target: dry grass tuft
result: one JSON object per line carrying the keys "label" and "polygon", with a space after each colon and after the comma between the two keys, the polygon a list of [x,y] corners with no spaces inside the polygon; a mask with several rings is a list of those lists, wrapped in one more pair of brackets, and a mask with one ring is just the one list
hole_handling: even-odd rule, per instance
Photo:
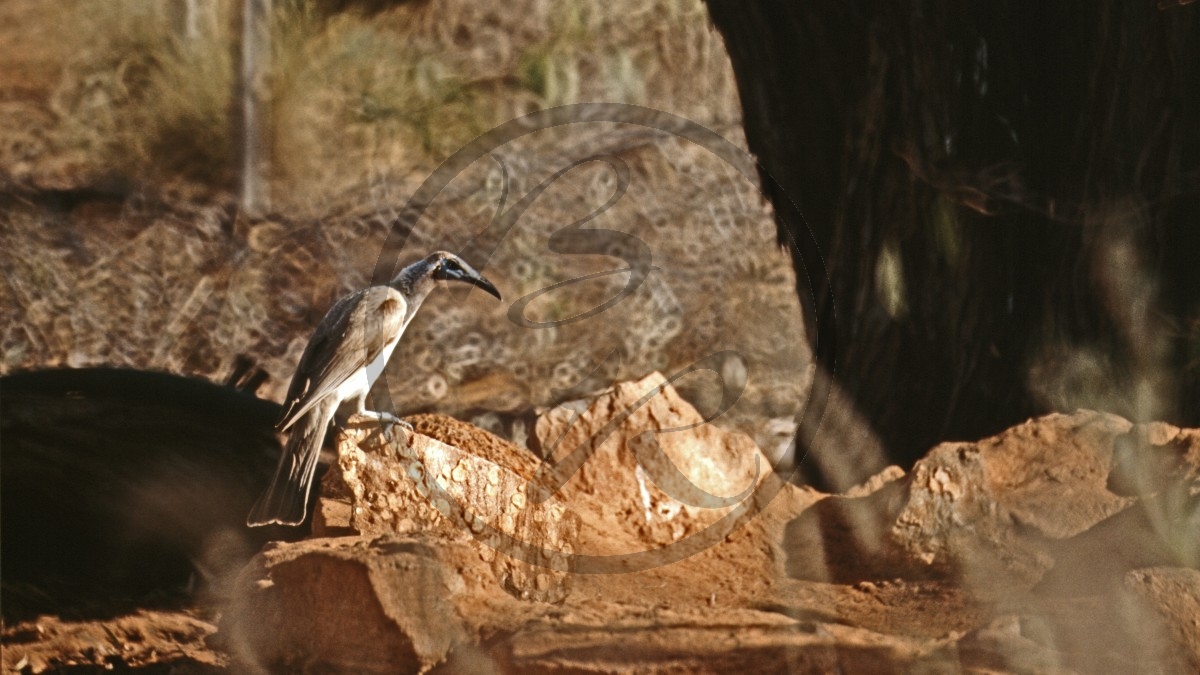
{"label": "dry grass tuft", "polygon": [[[90,36],[66,66],[64,76],[50,103],[62,126],[57,131],[57,146],[85,150],[90,157],[90,173],[117,176],[139,182],[152,182],[175,177],[220,187],[230,185],[234,179],[235,149],[231,128],[231,94],[236,80],[227,22],[206,21],[197,35],[188,38],[174,27],[180,18],[168,11],[169,4],[116,0],[110,3],[81,3],[65,16],[69,33]],[[218,7],[226,12],[233,2],[222,2]]]}

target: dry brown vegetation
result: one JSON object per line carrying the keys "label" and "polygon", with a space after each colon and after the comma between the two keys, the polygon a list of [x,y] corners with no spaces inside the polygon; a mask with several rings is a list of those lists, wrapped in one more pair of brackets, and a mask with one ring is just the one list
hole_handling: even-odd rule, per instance
{"label": "dry brown vegetation", "polygon": [[[122,365],[222,378],[235,354],[250,354],[274,376],[261,394],[278,400],[310,331],[335,298],[366,283],[400,207],[445,156],[495,124],[547,106],[592,100],[638,103],[687,117],[743,145],[736,94],[724,50],[699,1],[575,3],[522,2],[499,11],[488,4],[440,0],[332,13],[316,2],[274,2],[270,79],[270,216],[250,220],[236,210],[235,2],[206,3],[188,30],[182,4],[125,1],[110,3],[14,3],[2,57],[10,74],[40,63],[37,79],[3,82],[6,144],[0,151],[0,180],[10,189],[0,228],[5,257],[3,371],[59,365]],[[623,379],[657,369],[670,373],[717,349],[736,349],[745,356],[749,388],[729,419],[774,446],[765,418],[790,418],[802,399],[803,349],[798,341],[800,318],[787,257],[777,245],[769,211],[756,188],[723,162],[686,141],[638,127],[590,124],[538,132],[498,150],[510,174],[510,203],[566,164],[592,154],[615,153],[631,166],[630,192],[591,226],[630,232],[648,243],[661,270],[624,302],[592,320],[546,330],[518,329],[504,315],[512,300],[565,279],[614,268],[612,256],[555,255],[546,248],[549,235],[603,203],[613,191],[612,171],[594,164],[570,172],[539,199],[495,252],[486,272],[506,294],[504,305],[438,293],[413,326],[389,373],[392,400],[399,410],[513,410],[550,401],[550,388],[574,385],[618,346],[623,352]],[[491,220],[501,192],[500,163],[486,158],[459,176],[416,222],[401,261],[435,248],[460,249]],[[561,320],[592,308],[625,286],[625,274],[615,274],[547,294],[529,307],[531,320]],[[65,205],[48,200],[45,189],[112,191],[112,199]],[[678,384],[695,400],[715,404],[715,377],[694,376]],[[59,29],[34,41],[13,28]],[[741,364],[729,363],[727,375],[738,379]]]}

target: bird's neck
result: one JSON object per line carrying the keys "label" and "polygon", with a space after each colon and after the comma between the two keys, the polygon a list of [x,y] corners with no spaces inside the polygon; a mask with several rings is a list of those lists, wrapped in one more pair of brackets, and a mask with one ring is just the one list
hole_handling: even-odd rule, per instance
{"label": "bird's neck", "polygon": [[407,304],[406,321],[412,317],[425,299],[435,287],[437,283],[428,273],[427,264],[423,261],[419,261],[402,270],[388,285],[401,293],[405,298]]}
{"label": "bird's neck", "polygon": [[406,295],[407,307],[407,319],[411,319],[425,299],[435,287],[437,282],[428,277],[423,277],[416,283]]}

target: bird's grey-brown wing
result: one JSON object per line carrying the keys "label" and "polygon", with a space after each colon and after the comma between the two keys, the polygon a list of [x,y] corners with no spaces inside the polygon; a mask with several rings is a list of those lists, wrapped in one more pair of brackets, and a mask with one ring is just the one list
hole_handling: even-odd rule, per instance
{"label": "bird's grey-brown wing", "polygon": [[333,305],[312,335],[294,374],[284,406],[284,412],[276,428],[284,431],[321,400],[335,390],[360,368],[374,360],[383,350],[388,341],[402,329],[407,307],[404,297],[397,291],[387,286],[374,286],[343,298]]}

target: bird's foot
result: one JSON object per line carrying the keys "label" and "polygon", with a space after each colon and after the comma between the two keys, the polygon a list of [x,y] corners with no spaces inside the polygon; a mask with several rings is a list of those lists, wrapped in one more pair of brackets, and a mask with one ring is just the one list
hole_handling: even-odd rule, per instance
{"label": "bird's foot", "polygon": [[410,431],[414,431],[413,426],[408,422],[396,416],[389,413],[376,411],[368,411],[364,410],[357,413],[360,416],[368,419],[372,419],[389,426],[398,425]]}

